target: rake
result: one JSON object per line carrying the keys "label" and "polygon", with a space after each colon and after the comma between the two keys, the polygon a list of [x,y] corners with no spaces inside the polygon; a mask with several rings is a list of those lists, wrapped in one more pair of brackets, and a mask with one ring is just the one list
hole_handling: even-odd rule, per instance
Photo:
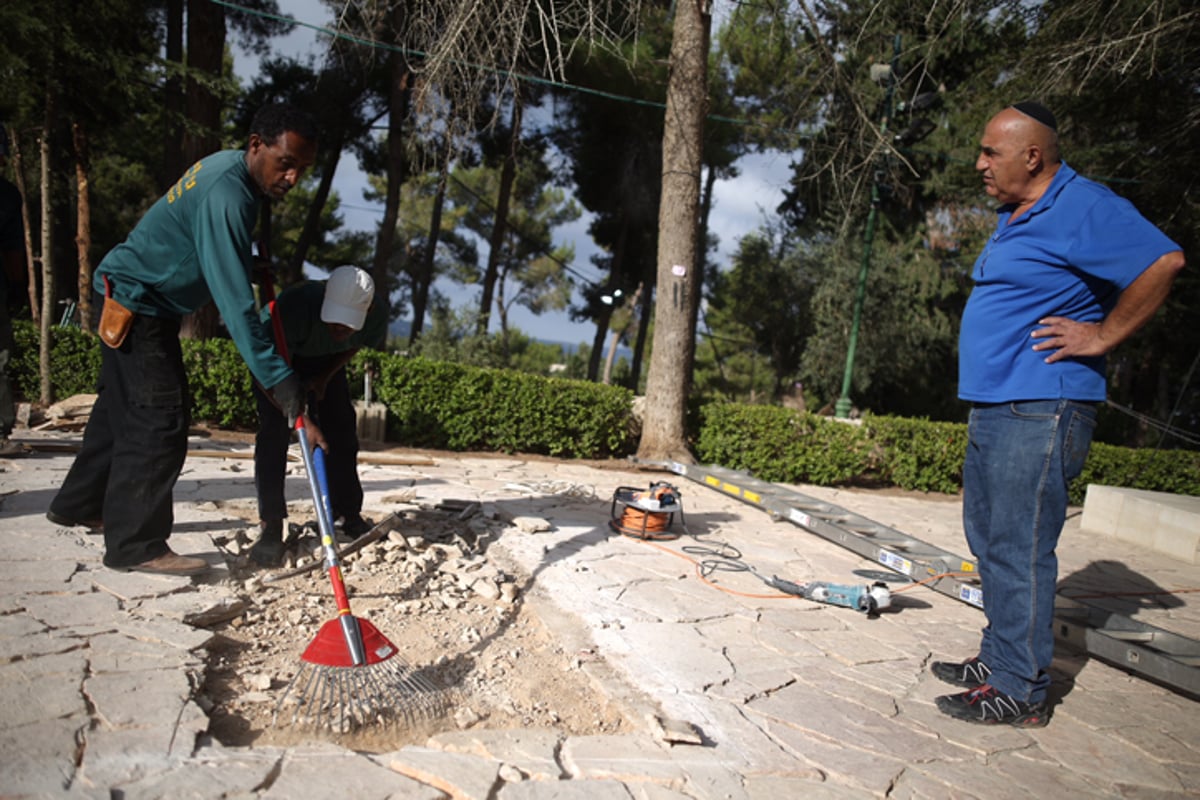
{"label": "rake", "polygon": [[311,451],[302,416],[296,422],[304,464],[313,497],[325,563],[337,605],[338,617],[324,623],[301,656],[301,666],[276,705],[273,721],[278,722],[282,710],[290,697],[293,704],[290,723],[345,732],[373,723],[403,721],[409,724],[446,715],[452,699],[419,671],[403,661],[396,647],[370,622],[352,615],[335,542],[323,451]]}

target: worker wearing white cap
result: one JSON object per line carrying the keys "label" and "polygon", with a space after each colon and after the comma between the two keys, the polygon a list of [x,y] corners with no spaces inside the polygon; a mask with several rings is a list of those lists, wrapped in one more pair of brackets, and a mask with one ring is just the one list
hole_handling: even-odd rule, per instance
{"label": "worker wearing white cap", "polygon": [[[325,443],[330,503],[343,533],[353,539],[371,528],[361,516],[363,492],[357,472],[357,423],[344,367],[363,346],[382,350],[386,340],[387,308],[383,302],[374,302],[374,282],[367,272],[353,265],[335,268],[327,281],[310,281],[287,288],[263,310],[263,321],[272,327],[280,353],[291,364],[307,390],[309,412],[318,425]],[[287,512],[284,489],[287,450],[291,434],[286,418],[257,384],[254,388],[260,422],[255,447],[255,476],[261,532],[250,552],[251,560],[263,567],[280,566],[284,555],[283,525]]]}

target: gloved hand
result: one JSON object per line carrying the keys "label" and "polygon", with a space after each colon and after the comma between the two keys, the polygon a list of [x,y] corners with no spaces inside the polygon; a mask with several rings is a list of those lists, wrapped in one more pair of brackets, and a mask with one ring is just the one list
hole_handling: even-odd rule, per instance
{"label": "gloved hand", "polygon": [[288,421],[289,428],[294,428],[298,417],[302,412],[305,393],[298,377],[294,373],[271,389],[273,397]]}

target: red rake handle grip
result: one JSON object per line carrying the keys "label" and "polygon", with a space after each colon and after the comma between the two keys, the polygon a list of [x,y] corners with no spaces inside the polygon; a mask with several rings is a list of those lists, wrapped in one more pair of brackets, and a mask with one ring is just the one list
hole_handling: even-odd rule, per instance
{"label": "red rake handle grip", "polygon": [[314,453],[311,449],[302,414],[297,418],[296,427],[300,442],[302,455],[312,494],[327,568],[334,594],[342,629],[354,666],[362,666],[367,662],[361,630],[351,611],[335,543],[332,518],[329,501],[323,452],[319,449]]}

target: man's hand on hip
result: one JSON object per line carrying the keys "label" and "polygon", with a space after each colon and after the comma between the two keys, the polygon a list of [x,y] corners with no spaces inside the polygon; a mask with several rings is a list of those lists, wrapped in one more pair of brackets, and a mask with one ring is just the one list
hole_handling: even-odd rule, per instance
{"label": "man's hand on hip", "polygon": [[1093,322],[1080,322],[1062,317],[1047,317],[1038,321],[1042,326],[1031,333],[1032,338],[1041,340],[1032,346],[1035,351],[1053,351],[1044,359],[1045,363],[1051,363],[1071,357],[1105,355],[1111,348],[1101,335],[1102,324]]}

